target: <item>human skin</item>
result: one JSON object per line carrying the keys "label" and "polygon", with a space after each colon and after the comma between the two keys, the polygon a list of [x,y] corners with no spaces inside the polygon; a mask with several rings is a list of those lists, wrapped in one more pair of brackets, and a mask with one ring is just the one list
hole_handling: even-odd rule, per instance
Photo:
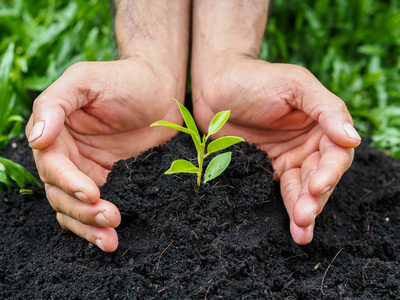
{"label": "human skin", "polygon": [[295,65],[270,63],[258,59],[259,50],[267,19],[269,0],[193,0],[193,36],[191,70],[194,117],[201,130],[205,133],[209,122],[216,113],[222,110],[231,109],[231,116],[227,123],[215,136],[237,135],[249,142],[255,143],[268,153],[275,171],[275,178],[280,181],[281,192],[290,220],[290,230],[295,243],[306,244],[312,240],[316,217],[320,214],[334,188],[353,160],[354,147],[358,146],[361,140],[353,125],[352,119],[343,101],[329,91],[306,69]]}
{"label": "human skin", "polygon": [[51,205],[57,213],[57,219],[62,227],[82,237],[107,252],[115,251],[118,245],[118,238],[115,228],[120,224],[121,218],[120,213],[115,205],[100,198],[99,186],[105,183],[106,177],[115,161],[137,155],[151,147],[161,144],[176,134],[175,130],[164,128],[153,129],[149,125],[161,119],[176,123],[182,123],[182,117],[171,97],[184,100],[188,51],[190,2],[185,0],[172,1],[122,0],[116,2],[117,11],[115,27],[120,60],[108,62],[82,62],[72,66],[34,101],[32,114],[26,129],[26,134],[33,151],[39,175],[44,183],[47,197]]}

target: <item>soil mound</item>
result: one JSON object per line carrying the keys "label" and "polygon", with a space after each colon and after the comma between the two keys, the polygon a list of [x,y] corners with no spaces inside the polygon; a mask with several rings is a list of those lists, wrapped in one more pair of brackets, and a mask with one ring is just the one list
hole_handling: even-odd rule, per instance
{"label": "soil mound", "polygon": [[[356,151],[354,162],[337,187],[321,215],[317,218],[314,239],[309,245],[299,246],[292,241],[288,226],[288,218],[280,197],[278,185],[272,181],[272,169],[265,153],[244,142],[232,147],[232,163],[220,177],[199,188],[195,187],[195,174],[163,175],[173,159],[197,157],[189,137],[180,134],[165,145],[148,150],[139,157],[120,161],[115,166],[101,190],[104,199],[114,202],[123,213],[123,221],[118,230],[120,245],[116,252],[108,255],[87,242],[60,228],[43,192],[37,190],[34,196],[21,196],[16,187],[3,195],[0,204],[0,299],[261,299],[395,299],[400,297],[400,163],[364,142]],[[24,140],[15,140],[6,147],[1,155],[22,164],[37,176],[30,149]]]}

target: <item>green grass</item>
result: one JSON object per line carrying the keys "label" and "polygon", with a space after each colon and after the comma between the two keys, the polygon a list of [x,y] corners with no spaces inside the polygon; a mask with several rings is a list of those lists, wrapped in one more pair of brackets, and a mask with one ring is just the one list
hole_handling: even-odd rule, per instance
{"label": "green grass", "polygon": [[9,75],[11,79],[11,85],[17,96],[19,108],[23,113],[27,113],[30,108],[30,101],[27,90],[42,91],[58,78],[65,70],[69,66],[76,62],[84,60],[109,60],[115,58],[116,53],[112,37],[111,16],[107,0],[83,0],[65,1],[37,0],[5,0],[0,3],[0,29],[2,33],[0,41],[0,53],[4,53],[10,44],[15,44],[14,56],[15,55],[12,71]]}
{"label": "green grass", "polygon": [[356,126],[362,135],[371,137],[375,146],[387,152],[395,157],[400,159],[400,1],[396,0],[387,1],[357,0],[353,1],[339,0],[314,1],[310,0],[296,0],[292,1],[276,0],[269,21],[261,48],[260,57],[268,61],[298,64],[307,68],[329,89],[345,101],[355,121]]}

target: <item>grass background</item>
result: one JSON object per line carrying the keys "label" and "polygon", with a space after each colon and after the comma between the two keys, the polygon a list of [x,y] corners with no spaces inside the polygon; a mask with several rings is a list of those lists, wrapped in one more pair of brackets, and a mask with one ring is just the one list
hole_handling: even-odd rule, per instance
{"label": "grass background", "polygon": [[[375,146],[385,151],[395,157],[400,158],[400,6],[399,0],[327,0],[323,1],[303,0],[275,0],[267,26],[265,36],[260,49],[260,58],[273,62],[294,63],[308,68],[325,86],[344,100],[354,118],[356,126],[362,135],[371,137]],[[62,74],[69,65],[82,60],[114,60],[117,55],[112,26],[112,14],[108,0],[2,0],[0,7],[0,148],[13,136],[21,134],[25,116],[29,115],[31,107],[31,92],[42,91]]]}

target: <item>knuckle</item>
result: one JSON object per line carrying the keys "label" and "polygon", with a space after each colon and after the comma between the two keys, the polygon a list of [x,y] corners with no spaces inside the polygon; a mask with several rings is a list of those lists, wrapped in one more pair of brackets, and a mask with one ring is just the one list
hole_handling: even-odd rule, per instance
{"label": "knuckle", "polygon": [[75,219],[81,223],[85,224],[86,222],[86,218],[84,214],[83,215],[80,211],[76,211],[78,212],[75,212],[73,218],[74,216],[74,220]]}
{"label": "knuckle", "polygon": [[58,222],[63,229],[70,231],[79,236],[91,242],[92,236],[90,233],[89,226],[80,223],[76,220],[65,215],[61,213],[57,213],[56,217]]}
{"label": "knuckle", "polygon": [[300,170],[296,168],[297,169],[290,169],[284,172],[281,177],[282,194],[287,195],[292,195],[292,193],[296,193],[300,190],[301,184],[299,178],[299,174]]}
{"label": "knuckle", "polygon": [[81,226],[77,226],[76,231],[74,233],[90,242],[92,242],[91,237],[91,235],[89,231],[88,226],[82,225]]}
{"label": "knuckle", "polygon": [[79,61],[81,62],[77,62],[68,67],[64,73],[64,74],[69,75],[70,73],[73,74],[84,72],[86,71],[89,64],[89,62]]}

